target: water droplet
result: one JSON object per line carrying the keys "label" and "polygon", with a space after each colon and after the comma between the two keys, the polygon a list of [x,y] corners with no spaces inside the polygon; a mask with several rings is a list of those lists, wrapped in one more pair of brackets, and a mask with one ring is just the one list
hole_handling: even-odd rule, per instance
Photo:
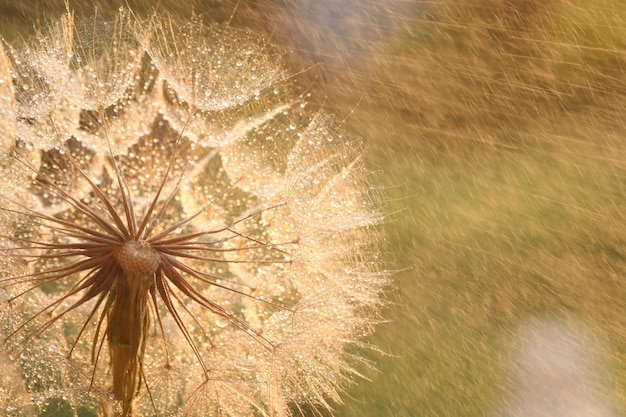
{"label": "water droplet", "polygon": [[215,317],[215,321],[216,325],[220,328],[225,328],[227,327],[229,323],[229,319],[227,317],[221,316],[220,317],[219,315]]}

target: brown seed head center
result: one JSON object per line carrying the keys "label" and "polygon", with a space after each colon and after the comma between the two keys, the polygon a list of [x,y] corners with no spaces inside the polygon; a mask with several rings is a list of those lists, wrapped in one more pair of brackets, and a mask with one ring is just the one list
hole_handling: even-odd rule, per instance
{"label": "brown seed head center", "polygon": [[159,255],[150,245],[148,242],[142,240],[138,241],[131,240],[125,243],[125,245],[120,249],[116,255],[116,259],[123,270],[128,273],[147,275],[153,275],[156,271],[159,265],[160,260]]}

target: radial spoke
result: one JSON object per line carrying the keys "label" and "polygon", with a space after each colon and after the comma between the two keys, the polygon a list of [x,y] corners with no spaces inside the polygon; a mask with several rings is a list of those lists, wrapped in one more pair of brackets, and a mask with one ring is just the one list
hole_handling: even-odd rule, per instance
{"label": "radial spoke", "polygon": [[[110,222],[85,204],[60,187],[53,181],[45,176],[38,181],[46,180],[46,184],[54,193],[79,211],[89,216],[98,224],[110,233],[119,237],[127,236],[124,226],[112,205],[106,196],[90,177],[83,171],[75,160],[71,157],[71,153],[68,152],[68,159],[80,174],[90,185],[92,189],[106,206],[108,211],[118,228],[113,227]],[[14,158],[20,163],[38,175],[41,175],[34,167],[22,160]]]}
{"label": "radial spoke", "polygon": [[[100,291],[89,291],[85,294],[77,301],[65,310],[48,321],[34,333],[33,337],[39,336],[57,320],[70,311],[85,303],[90,299],[94,297],[105,288],[110,287],[108,280],[99,280],[98,272],[108,271],[110,267],[110,263],[105,263],[102,269],[88,273],[67,292],[63,295],[59,297],[53,302],[49,304],[30,317],[8,335],[6,339],[13,337],[19,331],[40,316],[46,312],[52,313],[58,306],[70,297],[91,286],[97,283],[96,289]],[[31,290],[30,289],[21,294],[22,295]],[[12,298],[17,299],[19,295]]]}
{"label": "radial spoke", "polygon": [[[244,234],[236,231],[237,230],[231,229],[227,229],[238,236],[256,243],[262,246],[268,246],[272,244],[269,244]],[[284,250],[274,247],[273,249],[287,256],[291,256],[292,255],[288,252]]]}
{"label": "radial spoke", "polygon": [[228,317],[235,325],[263,345],[267,349],[271,351],[275,348],[272,343],[251,327],[244,321],[238,318],[219,305],[203,296],[200,292],[191,286],[183,276],[174,269],[172,261],[176,262],[172,258],[165,256],[166,261],[162,265],[164,273],[167,277],[180,291],[191,299],[214,313],[224,317]]}
{"label": "radial spoke", "polygon": [[[180,149],[181,141],[183,132],[181,131],[181,132],[178,136],[174,145],[174,150],[171,154],[169,159],[168,164],[158,188],[152,200],[145,213],[142,221],[136,234],[144,239],[148,236],[152,229],[150,226],[147,230],[146,227],[149,223],[154,224],[159,220],[175,195],[184,177],[187,165],[184,166],[180,175],[173,189],[169,194],[156,216],[151,220],[150,218],[158,202],[160,196],[167,182],[167,179],[172,169],[175,158],[177,156]],[[183,127],[183,131],[188,124],[191,118],[191,115]]]}
{"label": "radial spoke", "polygon": [[172,302],[170,294],[171,294],[171,290],[169,286],[159,270],[156,275],[156,280],[155,280],[157,289],[167,309],[172,316],[177,326],[181,331],[186,340],[200,364],[205,374],[207,374],[208,370],[204,363],[199,351],[188,330]]}
{"label": "radial spoke", "polygon": [[68,358],[72,354],[78,342],[86,329],[88,325],[92,320],[103,301],[108,297],[108,293],[106,291],[102,291],[99,296],[95,304],[88,315],[83,324],[80,330],[74,340],[68,352]]}
{"label": "radial spoke", "polygon": [[182,242],[179,244],[167,244],[166,241],[162,241],[152,244],[152,246],[161,250],[201,251],[221,253],[219,252],[225,252],[229,253],[250,250],[266,248],[273,248],[281,246],[293,245],[299,243],[296,241],[290,241],[278,243],[265,243],[254,245],[248,245],[240,247],[234,247],[230,248],[226,247],[210,247],[241,236],[235,235],[229,239],[220,241],[206,241],[208,242],[200,241]]}
{"label": "radial spoke", "polygon": [[[267,300],[261,299],[245,292],[226,286],[210,279],[213,278],[216,280],[224,280],[224,278],[220,276],[201,272],[196,270],[181,262],[180,262],[173,258],[169,258],[167,262],[170,262],[171,266],[209,285],[235,293],[265,304],[274,306],[284,310],[290,310],[289,308],[272,302]],[[184,280],[183,276],[179,274],[180,279]]]}
{"label": "radial spoke", "polygon": [[[165,337],[165,332],[162,321],[161,316],[159,312],[156,295],[156,285],[151,286],[149,291],[150,293],[150,298],[154,312],[160,331],[165,353],[166,363],[169,367],[170,360],[170,356],[167,341]],[[156,281],[156,273],[154,278]]]}
{"label": "radial spoke", "polygon": [[[235,187],[235,184],[232,184],[198,210],[197,212],[190,216],[173,224],[157,234],[158,235],[153,236],[148,239],[151,242],[157,241],[166,236],[170,233],[188,224],[203,213],[216,202],[219,198],[223,198],[225,194]],[[153,221],[146,231],[145,235],[147,236],[151,233],[157,223]],[[208,231],[204,234],[210,234],[220,232],[218,231]],[[163,206],[160,211],[164,211]],[[155,218],[159,219],[159,216],[155,216]]]}
{"label": "radial spoke", "polygon": [[126,237],[131,237],[136,238],[137,224],[133,204],[128,185],[114,154],[111,147],[109,132],[104,113],[104,109],[100,108],[98,111],[105,137],[118,185],[127,222],[126,228],[124,227],[121,219],[114,208],[113,210],[120,223],[118,227],[125,232]]}
{"label": "radial spoke", "polygon": [[[0,279],[0,283],[7,282],[16,281],[16,284],[26,282],[40,280],[40,279],[53,281],[67,277],[77,273],[95,268],[104,263],[113,256],[107,253],[98,257],[87,259],[62,267],[25,274],[7,277]],[[29,279],[22,279],[24,278],[31,278]]]}
{"label": "radial spoke", "polygon": [[[86,234],[84,235],[78,235],[82,238],[88,239],[92,236],[98,238],[102,238],[107,239],[111,242],[117,242],[118,240],[114,240],[114,236],[109,235],[75,223],[51,216],[39,212],[29,208],[26,206],[11,200],[1,195],[0,198],[27,211],[23,212],[3,207],[0,207],[1,210],[19,215],[28,215],[31,219],[36,219],[45,220],[45,222],[39,222],[35,223],[54,230],[58,230],[62,232],[66,230],[77,230]],[[58,228],[58,229],[54,226],[47,223],[47,222],[64,226],[68,229]],[[123,236],[118,236],[119,240]]]}

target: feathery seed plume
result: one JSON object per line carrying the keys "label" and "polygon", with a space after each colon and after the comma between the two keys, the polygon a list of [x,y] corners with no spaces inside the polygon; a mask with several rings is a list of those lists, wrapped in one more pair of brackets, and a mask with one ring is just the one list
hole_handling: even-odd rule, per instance
{"label": "feathery seed plume", "polygon": [[309,408],[322,412],[340,400],[341,388],[358,372],[353,366],[363,361],[354,350],[371,331],[387,274],[380,269],[379,199],[363,163],[360,140],[337,133],[328,114],[310,114],[302,98],[292,92],[292,81],[280,66],[278,51],[246,32],[160,17],[141,23],[123,10],[114,22],[99,16],[77,22],[71,13],[41,32],[35,41],[20,49],[4,44],[0,50],[0,174],[0,333],[2,337],[0,406],[6,416],[32,416],[56,410],[72,415],[168,416],[290,416]]}

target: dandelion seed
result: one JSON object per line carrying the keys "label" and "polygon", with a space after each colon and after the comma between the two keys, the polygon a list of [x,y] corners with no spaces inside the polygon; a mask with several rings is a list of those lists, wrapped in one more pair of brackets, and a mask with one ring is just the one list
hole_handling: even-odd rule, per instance
{"label": "dandelion seed", "polygon": [[378,270],[379,214],[374,209],[377,195],[368,184],[358,139],[336,138],[329,115],[307,115],[270,46],[245,33],[156,18],[139,26],[123,11],[114,23],[97,18],[76,23],[70,14],[40,34],[36,42],[18,51],[7,45],[0,52],[0,114],[2,118],[0,210],[0,307],[5,368],[22,377],[1,382],[17,397],[2,397],[6,416],[40,414],[55,409],[123,416],[173,415],[290,416],[306,405],[321,410],[340,400],[341,387],[357,373],[353,366],[362,359],[347,352],[348,345],[362,345],[362,335],[369,333],[387,273]]}

